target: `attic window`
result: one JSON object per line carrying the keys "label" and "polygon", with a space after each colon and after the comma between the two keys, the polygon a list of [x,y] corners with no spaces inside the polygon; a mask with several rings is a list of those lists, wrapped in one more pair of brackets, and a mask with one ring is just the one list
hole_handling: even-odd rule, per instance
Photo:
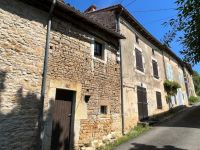
{"label": "attic window", "polygon": [[94,55],[95,57],[100,59],[104,59],[104,51],[103,46],[104,48],[103,44],[100,43],[96,41],[94,43]]}
{"label": "attic window", "polygon": [[139,38],[136,34],[136,43],[139,44]]}
{"label": "attic window", "polygon": [[155,55],[155,51],[152,47],[152,55]]}

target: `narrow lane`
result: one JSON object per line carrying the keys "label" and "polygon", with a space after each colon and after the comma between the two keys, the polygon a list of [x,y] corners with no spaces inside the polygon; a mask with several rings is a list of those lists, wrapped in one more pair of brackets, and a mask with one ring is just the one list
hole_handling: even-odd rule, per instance
{"label": "narrow lane", "polygon": [[171,120],[156,126],[150,131],[144,134],[139,137],[132,140],[117,147],[115,150],[200,150],[200,106],[194,106],[190,108],[189,108],[185,111],[179,114]]}

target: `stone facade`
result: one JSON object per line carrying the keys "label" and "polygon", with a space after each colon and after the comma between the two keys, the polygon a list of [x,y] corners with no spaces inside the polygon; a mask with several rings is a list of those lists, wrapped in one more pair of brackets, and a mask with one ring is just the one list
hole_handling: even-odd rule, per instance
{"label": "stone facade", "polygon": [[191,96],[197,96],[195,90],[192,76],[188,69],[185,67],[184,66],[184,70],[185,74],[184,75],[186,86],[188,89],[188,94],[189,98]]}
{"label": "stone facade", "polygon": [[[75,135],[75,145],[82,146],[86,145],[91,145],[92,141],[99,140],[113,132],[120,134],[121,121],[120,116],[120,76],[120,72],[119,65],[116,60],[117,60],[116,55],[117,50],[105,42],[105,61],[95,58],[93,54],[94,40],[98,40],[92,36],[73,27],[70,23],[55,19],[53,22],[53,27],[51,47],[52,47],[49,58],[49,64],[48,79],[51,85],[52,80],[62,81],[67,83],[68,87],[62,87],[67,89],[71,89],[72,85],[79,85],[80,89],[76,90],[77,97],[76,98],[75,123],[74,127],[80,127],[74,129]],[[108,108],[108,115],[100,115],[100,106],[105,104]],[[91,95],[89,102],[87,104],[84,100],[84,95]],[[58,85],[57,88],[61,86],[62,85]],[[58,27],[63,27],[59,29]]]}
{"label": "stone facade", "polygon": [[[96,19],[98,18],[100,23],[112,29],[119,32],[127,38],[121,40],[122,61],[122,65],[123,89],[124,113],[125,131],[127,131],[134,127],[139,121],[139,106],[141,102],[138,102],[138,94],[137,87],[142,87],[146,89],[147,104],[147,108],[148,116],[155,116],[167,111],[171,107],[175,107],[181,105],[188,105],[188,97],[195,94],[194,87],[190,73],[185,68],[182,61],[174,54],[170,50],[165,48],[162,44],[149,34],[125,8],[121,5],[115,5],[109,7],[91,12],[86,14],[91,18]],[[167,94],[164,89],[164,84],[163,86],[165,80],[172,80],[177,82],[182,86],[177,90],[177,95],[171,98],[171,104],[166,99]],[[142,65],[145,71],[139,71],[136,66],[136,56],[135,49],[140,50],[142,57]],[[152,60],[157,63],[158,74],[159,78],[155,78],[153,74],[153,69]],[[162,109],[158,109],[157,98],[156,94],[158,91],[161,95]],[[104,15],[103,19],[100,17]],[[113,19],[117,19],[114,22]],[[119,23],[116,21],[119,20]],[[187,84],[188,86],[188,91],[187,88]],[[110,20],[110,22],[106,20]]]}
{"label": "stone facade", "polygon": [[[2,150],[17,150],[38,149],[40,136],[43,137],[42,145],[44,150],[49,150],[51,146],[52,129],[53,113],[55,109],[56,89],[63,89],[75,92],[74,105],[73,126],[72,130],[75,149],[93,149],[115,139],[121,135],[122,127],[120,89],[120,66],[117,60],[117,52],[119,48],[118,38],[109,37],[105,34],[106,30],[101,31],[99,25],[96,33],[90,32],[79,28],[74,24],[78,21],[67,21],[56,16],[53,17],[49,52],[46,89],[44,105],[44,111],[41,107],[40,97],[44,56],[44,52],[46,40],[46,22],[48,17],[48,13],[18,0],[5,0],[0,2],[0,64],[0,146]],[[187,68],[183,68],[177,61],[166,52],[158,48],[138,32],[124,18],[120,18],[120,32],[127,37],[121,41],[123,72],[123,81],[125,129],[127,131],[135,125],[138,121],[137,86],[144,86],[147,90],[148,105],[149,115],[152,116],[161,113],[169,109],[165,98],[166,94],[163,85],[164,80],[168,78],[166,70],[168,63],[172,65],[174,76],[174,80],[181,84],[180,94],[177,97],[183,96],[183,100],[174,103],[174,106],[187,104],[187,97],[186,92],[190,95],[195,95],[192,78]],[[111,11],[111,13],[104,12],[99,14],[96,19],[103,20],[104,25],[112,30],[117,30],[117,23],[115,11]],[[134,48],[138,48],[142,51],[144,63],[144,72],[139,72],[136,68]],[[103,46],[103,60],[94,56],[94,45],[95,41],[100,42]],[[152,59],[156,60],[158,64],[159,79],[153,78],[153,71],[151,63]],[[40,135],[39,131],[39,117],[42,110],[44,113],[44,132]],[[155,91],[161,92],[163,108],[157,110],[156,96]],[[101,112],[101,106],[106,106],[106,113]],[[139,37],[139,44],[132,41],[136,41],[136,33]],[[89,95],[89,102],[84,98]],[[187,83],[184,82],[184,77],[187,79]],[[91,18],[96,18],[94,13]],[[152,49],[155,49],[154,54],[152,54]],[[185,86],[188,85],[188,92]],[[106,15],[108,18],[101,17]],[[108,22],[112,22],[107,26]]]}
{"label": "stone facade", "polygon": [[[125,124],[125,129],[128,130],[138,123],[138,115],[137,92],[137,86],[142,86],[146,88],[147,92],[148,113],[150,117],[151,116],[162,112],[168,110],[168,106],[165,99],[165,93],[163,85],[163,81],[165,80],[165,73],[163,61],[162,51],[158,50],[154,45],[149,42],[143,37],[132,27],[123,19],[121,19],[120,26],[120,32],[125,35],[126,35],[126,39],[122,40],[121,44],[122,50],[123,75],[124,95]],[[136,63],[135,48],[136,48],[142,51],[143,63],[144,68],[144,72],[140,72],[140,71],[136,69]],[[157,109],[156,95],[156,91],[162,92],[162,99],[163,109],[161,110]],[[156,60],[158,64],[158,69],[159,79],[154,78],[153,75],[152,63],[152,59]],[[139,38],[139,44],[136,43],[136,33]],[[152,49],[155,49],[154,54],[152,54]]]}
{"label": "stone facade", "polygon": [[[83,149],[86,147],[97,147],[101,143],[105,143],[108,139],[112,139],[121,134],[120,79],[120,70],[116,54],[118,49],[100,39],[74,27],[71,23],[55,18],[53,18],[48,69],[46,97],[44,107],[44,117],[45,125],[43,139],[43,149],[50,149],[51,141],[51,134],[52,114],[54,106],[55,94],[56,87],[76,91],[74,129],[74,142],[76,149]],[[46,37],[46,21],[48,17],[47,13],[17,0],[12,1],[6,0],[0,2],[0,57],[1,66],[0,67],[0,112],[0,147],[7,150],[12,149],[37,149],[38,144],[40,137],[38,130],[39,113],[41,112],[40,98],[44,52]],[[105,46],[105,60],[103,61],[94,57],[94,40],[101,41]],[[107,114],[100,114],[100,105],[107,106]],[[85,95],[90,95],[90,99],[87,104],[84,99]]]}
{"label": "stone facade", "polygon": [[[116,54],[117,50],[105,42],[105,61],[95,58],[93,54],[94,40],[101,40],[94,37],[73,27],[69,22],[64,22],[54,18],[52,29],[51,49],[50,51],[48,71],[48,88],[47,90],[48,98],[45,102],[45,108],[48,110],[51,100],[55,98],[55,90],[52,90],[52,87],[58,88],[62,88],[76,91],[75,121],[74,127],[75,139],[75,145],[78,149],[81,147],[94,147],[99,146],[94,144],[97,140],[99,144],[105,136],[115,135],[119,135],[121,134],[120,91],[120,70]],[[104,115],[100,113],[100,106],[105,104],[108,108],[108,114]],[[85,95],[90,95],[90,99],[87,104],[84,100]],[[49,129],[46,133],[50,133],[51,120],[46,124]],[[50,141],[51,135],[46,135],[46,141]]]}
{"label": "stone facade", "polygon": [[35,8],[29,6],[17,1],[3,0],[5,1],[0,1],[0,65],[0,133],[0,150],[18,150],[37,149],[39,135],[38,130],[38,120],[40,109],[40,96],[42,75],[43,55],[45,43],[46,32],[45,25],[47,14]]}

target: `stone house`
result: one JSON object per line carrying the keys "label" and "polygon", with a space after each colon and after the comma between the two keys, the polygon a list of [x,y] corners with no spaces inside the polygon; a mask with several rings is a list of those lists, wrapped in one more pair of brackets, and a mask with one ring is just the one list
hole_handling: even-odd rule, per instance
{"label": "stone house", "polygon": [[49,11],[52,5],[51,0],[38,1],[30,0],[5,0],[0,2],[0,71],[0,146],[2,150],[17,150],[38,149],[42,148],[47,150],[52,149],[69,149],[74,145],[76,149],[82,149],[85,147],[96,147],[104,139],[112,138],[121,134],[121,113],[120,90],[120,66],[117,60],[117,53],[119,45],[119,39],[125,38],[117,33],[88,18],[83,14],[68,5],[58,1],[54,7],[51,22],[50,39],[47,74],[46,77],[44,106],[41,97],[41,89],[44,76],[43,74],[46,38],[47,38],[47,23],[49,16]]}
{"label": "stone house", "polygon": [[114,31],[119,32],[127,38],[120,40],[120,44],[122,60],[122,67],[123,95],[123,110],[124,114],[122,119],[124,123],[123,124],[124,130],[125,132],[132,128],[138,121],[164,112],[169,110],[169,105],[166,99],[166,93],[163,84],[165,80],[172,80],[177,82],[182,86],[178,90],[176,97],[171,97],[171,105],[174,107],[188,104],[188,97],[195,94],[194,86],[192,80],[192,71],[190,66],[185,64],[179,57],[175,55],[172,50],[164,46],[143,27],[122,5],[116,5],[97,10],[91,8],[86,11],[85,13],[89,18],[97,20],[101,23]]}
{"label": "stone house", "polygon": [[[131,128],[139,121],[139,117],[151,116],[165,111],[169,109],[165,99],[166,94],[163,87],[163,83],[165,79],[172,79],[181,82],[182,86],[178,97],[186,92],[188,95],[173,105],[187,104],[187,98],[191,95],[195,95],[194,87],[191,76],[191,68],[185,64],[170,50],[164,47],[151,35],[120,5],[118,5],[96,11],[94,6],[90,7],[84,14],[76,10],[72,7],[59,1],[52,7],[52,0],[43,0],[39,1],[31,0],[5,0],[0,2],[0,107],[0,146],[2,150],[13,150],[42,149],[46,150],[53,149],[69,149],[73,147],[77,149],[95,148],[101,144],[120,136],[122,132],[127,131]],[[48,56],[46,77],[45,75],[45,55]],[[48,32],[47,22],[51,21],[51,30]],[[44,102],[42,98],[42,87],[45,87]],[[141,106],[146,107],[146,111],[138,111]],[[49,46],[47,44],[48,34],[50,32],[50,41]],[[122,51],[121,56],[121,60],[119,64],[119,51]],[[49,54],[46,55],[46,50],[49,48]],[[46,84],[43,83],[45,77],[46,79]],[[122,76],[123,84],[120,83]],[[48,13],[53,10],[51,15]],[[121,86],[123,87],[122,93]]]}

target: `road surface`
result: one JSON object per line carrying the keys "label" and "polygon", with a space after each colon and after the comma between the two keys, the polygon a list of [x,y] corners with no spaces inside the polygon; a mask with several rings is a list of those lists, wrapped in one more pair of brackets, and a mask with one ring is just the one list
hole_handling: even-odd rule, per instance
{"label": "road surface", "polygon": [[166,122],[156,126],[151,130],[146,133],[119,146],[114,150],[200,150],[200,106],[194,106],[190,108],[189,108],[183,112],[179,113],[177,116],[170,120]]}

